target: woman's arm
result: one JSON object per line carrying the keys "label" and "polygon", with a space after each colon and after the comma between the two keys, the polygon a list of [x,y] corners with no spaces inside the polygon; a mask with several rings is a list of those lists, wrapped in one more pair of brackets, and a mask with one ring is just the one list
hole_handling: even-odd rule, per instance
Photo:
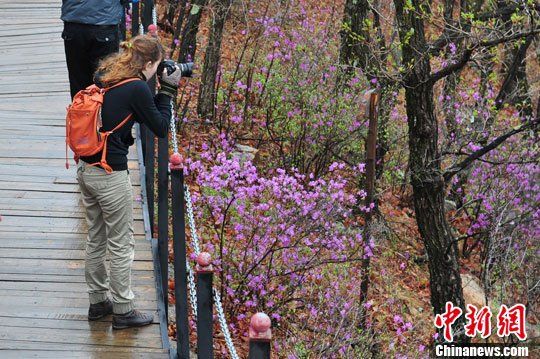
{"label": "woman's arm", "polygon": [[145,124],[158,137],[163,138],[167,135],[171,116],[171,97],[164,94],[157,94],[154,98],[146,83],[137,81],[137,85],[132,93],[131,102],[131,106],[134,114],[139,122]]}

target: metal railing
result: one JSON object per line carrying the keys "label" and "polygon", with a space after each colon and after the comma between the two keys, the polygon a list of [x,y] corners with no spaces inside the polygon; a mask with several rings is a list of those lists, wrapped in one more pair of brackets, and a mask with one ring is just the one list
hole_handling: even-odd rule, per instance
{"label": "metal railing", "polygon": [[[155,164],[156,142],[153,133],[143,125],[137,126],[137,143],[139,159],[144,219],[146,236],[152,243],[152,248],[158,300],[158,308],[164,349],[169,349],[170,357],[188,359],[190,355],[188,306],[191,301],[192,315],[197,324],[197,358],[213,358],[214,306],[218,321],[232,359],[239,359],[230,333],[219,292],[213,288],[213,268],[210,253],[201,252],[194,218],[190,192],[184,181],[182,159],[178,152],[176,133],[176,120],[173,106],[170,126],[173,155],[169,157],[169,140],[166,138],[157,140],[157,201],[154,195],[155,185]],[[270,359],[271,319],[265,313],[257,313],[251,317],[249,332],[249,359]],[[169,275],[169,177],[170,175],[171,195],[174,298],[176,328],[176,351],[172,350],[168,337]],[[132,19],[131,34],[145,33],[150,25],[156,25],[156,17],[153,0],[145,0],[131,3]],[[191,248],[197,257],[196,263],[187,262],[186,224],[186,213],[191,233]],[[154,222],[156,203],[157,202],[157,230]]]}

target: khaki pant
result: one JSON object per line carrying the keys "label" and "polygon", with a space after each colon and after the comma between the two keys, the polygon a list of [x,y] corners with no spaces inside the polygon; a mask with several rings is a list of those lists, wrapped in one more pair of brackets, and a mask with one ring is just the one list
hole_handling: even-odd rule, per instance
{"label": "khaki pant", "polygon": [[[78,166],[77,177],[82,197],[82,202],[86,211],[86,218],[88,225],[88,235],[86,244],[85,275],[88,288],[89,298],[91,304],[99,303],[107,299],[107,290],[111,290],[113,305],[114,314],[123,314],[133,309],[133,301],[134,295],[131,289],[131,269],[134,258],[133,215],[133,196],[131,183],[128,171],[116,171],[109,174],[99,167],[89,166],[81,160]],[[110,277],[105,266],[105,256],[108,247],[110,258]]]}

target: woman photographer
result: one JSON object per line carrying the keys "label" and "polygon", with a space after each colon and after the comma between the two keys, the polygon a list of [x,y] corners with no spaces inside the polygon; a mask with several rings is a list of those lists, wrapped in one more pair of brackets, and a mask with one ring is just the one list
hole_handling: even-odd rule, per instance
{"label": "woman photographer", "polygon": [[[134,310],[134,295],[131,288],[131,268],[134,257],[133,216],[133,197],[128,168],[127,150],[134,142],[131,132],[135,122],[146,125],[157,137],[167,137],[169,120],[171,116],[171,99],[175,98],[181,71],[177,68],[169,76],[165,70],[160,77],[160,90],[154,97],[145,81],[153,77],[164,56],[164,49],[157,39],[147,36],[137,36],[129,42],[121,44],[122,51],[103,59],[96,73],[95,81],[100,87],[107,88],[131,78],[137,79],[112,88],[105,93],[102,109],[102,131],[110,131],[128,116],[133,114],[129,121],[109,136],[107,142],[106,161],[112,170],[110,174],[98,165],[94,166],[88,165],[100,162],[101,152],[91,157],[81,157],[78,166],[77,176],[88,223],[88,236],[86,245],[85,274],[88,289],[90,304],[88,320],[96,320],[112,313],[113,317],[112,324],[114,330],[151,324],[154,316]],[[110,276],[105,266],[105,254],[108,247],[110,255]],[[112,303],[107,294],[109,288],[112,295]]]}

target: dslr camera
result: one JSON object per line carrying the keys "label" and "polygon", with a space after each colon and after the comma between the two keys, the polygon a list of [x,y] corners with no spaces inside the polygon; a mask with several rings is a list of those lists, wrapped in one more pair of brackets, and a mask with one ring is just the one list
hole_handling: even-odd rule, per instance
{"label": "dslr camera", "polygon": [[164,69],[166,69],[168,75],[172,74],[176,69],[176,65],[180,69],[182,77],[192,77],[193,69],[193,62],[183,63],[176,63],[175,61],[168,59],[170,60],[165,60],[161,62],[158,66],[157,71],[158,77],[162,74]]}

